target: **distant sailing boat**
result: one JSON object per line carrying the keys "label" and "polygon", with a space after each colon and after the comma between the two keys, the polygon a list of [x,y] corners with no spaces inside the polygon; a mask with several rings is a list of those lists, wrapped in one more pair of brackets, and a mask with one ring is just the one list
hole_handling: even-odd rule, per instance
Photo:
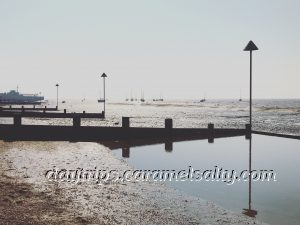
{"label": "distant sailing boat", "polygon": [[142,90],[141,92],[141,97],[140,101],[143,102],[145,102],[144,96],[144,92]]}
{"label": "distant sailing boat", "polygon": [[205,94],[204,93],[204,98],[199,101],[201,102],[205,102],[206,100]]}
{"label": "distant sailing boat", "polygon": [[159,97],[158,101],[162,101],[163,103],[164,99],[162,95],[162,93],[160,93],[160,99]]}
{"label": "distant sailing boat", "polygon": [[131,96],[130,100],[131,102],[134,101],[134,99],[132,95],[132,90],[130,94]]}
{"label": "distant sailing boat", "polygon": [[125,101],[129,101],[129,97],[128,99],[127,94],[125,100]]}
{"label": "distant sailing boat", "polygon": [[159,101],[163,102],[164,100],[162,96],[162,94],[160,94],[160,97],[156,99],[153,99],[153,101]]}
{"label": "distant sailing boat", "polygon": [[240,96],[239,101],[241,102],[242,101],[241,92],[240,90]]}

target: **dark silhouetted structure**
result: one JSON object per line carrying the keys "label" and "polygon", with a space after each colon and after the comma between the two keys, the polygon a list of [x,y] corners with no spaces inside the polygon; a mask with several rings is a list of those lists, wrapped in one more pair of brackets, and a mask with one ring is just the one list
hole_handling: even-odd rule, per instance
{"label": "dark silhouetted structure", "polygon": [[[122,127],[107,127],[85,126],[81,126],[80,122],[81,118],[100,118],[101,114],[75,113],[49,113],[25,112],[19,113],[5,112],[0,112],[1,117],[14,117],[14,124],[4,124],[0,125],[0,138],[6,140],[38,140],[53,141],[57,140],[66,141],[89,141],[112,140],[131,140],[142,139],[151,140],[164,139],[173,140],[177,138],[192,139],[212,139],[220,137],[225,137],[245,135],[246,133],[246,129],[238,129],[222,128],[215,129],[210,124],[210,128],[172,128],[172,119],[165,119],[165,128],[146,128],[130,127],[129,117],[122,118]],[[73,118],[73,126],[32,125],[22,125],[22,117],[61,118]]]}
{"label": "dark silhouetted structure", "polygon": [[58,92],[59,86],[58,82],[55,86],[57,87],[57,102],[56,106],[58,109]]}
{"label": "dark silhouetted structure", "polygon": [[107,76],[104,72],[101,76],[103,79],[103,100],[101,97],[101,91],[100,94],[100,99],[98,101],[99,103],[103,103],[104,104],[104,108],[102,109],[104,109],[102,113],[103,113],[103,114],[105,118],[105,108],[106,100],[105,91],[106,93],[105,88],[105,79]]}
{"label": "dark silhouetted structure", "polygon": [[258,50],[257,46],[250,40],[246,47],[245,46],[244,51],[250,51],[250,129],[252,129],[252,51]]}
{"label": "dark silhouetted structure", "polygon": [[252,168],[252,136],[250,133],[249,142],[249,182],[248,199],[248,206],[247,210],[245,207],[243,210],[243,214],[244,214],[250,217],[256,217],[257,213],[257,211],[253,209],[252,208],[252,172],[251,174]]}

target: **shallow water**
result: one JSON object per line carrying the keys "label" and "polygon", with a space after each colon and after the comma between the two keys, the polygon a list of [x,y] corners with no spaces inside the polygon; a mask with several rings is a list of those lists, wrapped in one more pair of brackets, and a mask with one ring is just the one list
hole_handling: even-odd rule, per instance
{"label": "shallow water", "polygon": [[[274,170],[276,173],[276,181],[262,182],[252,182],[252,203],[251,207],[258,212],[257,217],[260,220],[272,224],[300,224],[300,181],[298,178],[298,173],[300,169],[300,141],[274,137],[270,137],[258,135],[253,135],[252,142],[252,169],[261,170],[261,169]],[[187,170],[189,166],[202,171],[208,169],[214,169],[214,166],[225,169],[240,171],[248,168],[249,164],[249,141],[242,137],[234,137],[230,138],[215,139],[213,144],[209,144],[206,140],[193,141],[173,143],[173,151],[165,151],[165,145],[160,144],[156,145],[139,147],[132,147],[130,150],[130,158],[127,159],[129,164],[138,169],[166,169],[179,171],[183,169]],[[242,212],[244,208],[248,208],[249,194],[249,182],[237,182],[232,185],[227,185],[223,182],[211,182],[204,181],[198,182],[184,181],[167,181],[168,184],[187,193],[212,201],[228,209],[238,212]],[[122,149],[112,151],[118,157],[122,157]]]}

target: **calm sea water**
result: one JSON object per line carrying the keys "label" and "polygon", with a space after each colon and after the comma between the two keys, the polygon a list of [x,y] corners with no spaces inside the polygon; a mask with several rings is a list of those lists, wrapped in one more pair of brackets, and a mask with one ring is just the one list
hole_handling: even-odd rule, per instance
{"label": "calm sea water", "polygon": [[[288,139],[263,136],[259,135],[253,135],[252,140],[252,169],[257,170],[274,170],[276,173],[276,182],[252,182],[252,186],[251,193],[252,199],[251,209],[257,211],[257,218],[262,221],[272,224],[285,225],[291,225],[300,224],[300,181],[299,177],[300,165],[300,141]],[[215,139],[214,143],[210,144],[205,140],[173,143],[173,151],[165,151],[165,145],[161,144],[148,146],[134,147],[130,148],[130,157],[127,159],[128,163],[138,169],[144,169],[155,170],[160,169],[181,171],[179,170],[188,170],[188,165],[201,171],[213,169],[217,166],[224,169],[240,171],[248,169],[249,163],[249,141],[242,137],[233,137],[229,138]],[[225,208],[242,213],[243,209],[248,208],[249,196],[249,182],[237,182],[229,186],[222,182],[210,182],[204,181],[198,182],[184,181],[166,181],[167,184],[182,191],[201,198],[215,202]],[[122,150],[112,150],[117,157],[122,157]]]}

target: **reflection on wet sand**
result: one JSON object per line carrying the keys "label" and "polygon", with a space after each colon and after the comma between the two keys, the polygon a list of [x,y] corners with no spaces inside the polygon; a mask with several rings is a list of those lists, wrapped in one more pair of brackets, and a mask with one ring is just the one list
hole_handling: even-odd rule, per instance
{"label": "reflection on wet sand", "polygon": [[[125,158],[130,158],[130,147],[146,146],[158,144],[164,144],[165,148],[165,152],[167,152],[171,153],[173,150],[173,143],[176,142],[181,142],[195,140],[207,139],[209,144],[210,143],[214,143],[214,138],[216,137],[210,136],[209,137],[197,138],[184,138],[168,139],[163,138],[161,139],[141,139],[131,140],[109,141],[104,141],[98,142],[101,144],[111,149],[111,150],[115,150],[122,149],[122,157]],[[243,212],[242,213],[247,216],[255,218],[258,212],[252,208],[252,179],[249,179],[248,190],[248,208],[243,208]],[[253,170],[252,169],[252,134],[248,133],[245,137],[249,142],[249,171]],[[250,176],[251,178],[251,174],[250,172]]]}
{"label": "reflection on wet sand", "polygon": [[172,152],[173,150],[173,143],[176,142],[182,142],[196,140],[202,140],[207,139],[209,144],[210,143],[214,143],[214,139],[217,138],[223,138],[227,137],[242,136],[240,135],[212,135],[206,136],[208,135],[204,135],[200,136],[198,135],[194,137],[191,137],[181,136],[170,138],[159,138],[137,139],[115,140],[108,140],[98,141],[98,143],[107,147],[111,149],[112,150],[122,149],[122,157],[125,158],[129,158],[130,156],[130,147],[146,146],[158,144],[164,144],[165,146],[165,151],[168,152]]}
{"label": "reflection on wet sand", "polygon": [[252,181],[251,177],[252,165],[252,134],[249,134],[247,137],[247,138],[249,141],[249,169],[250,173],[249,186],[248,194],[249,192],[248,199],[248,208],[244,208],[243,210],[243,214],[249,216],[249,217],[253,217],[255,218],[257,214],[257,211],[253,209],[252,210],[251,204],[252,206]]}

